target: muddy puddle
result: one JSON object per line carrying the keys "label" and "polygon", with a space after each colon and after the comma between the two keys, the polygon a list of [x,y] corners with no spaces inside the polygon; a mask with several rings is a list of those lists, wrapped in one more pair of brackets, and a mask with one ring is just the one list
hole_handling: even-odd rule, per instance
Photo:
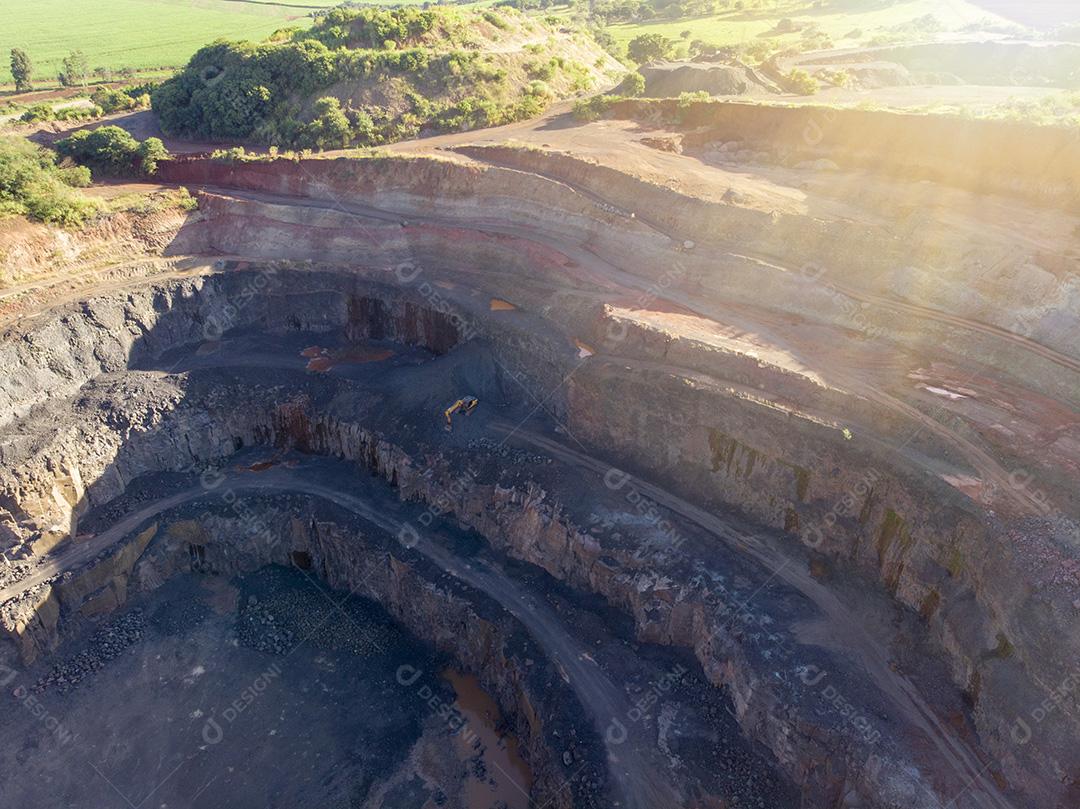
{"label": "muddy puddle", "polygon": [[469,809],[490,809],[495,806],[511,809],[528,809],[532,778],[531,771],[520,755],[517,740],[499,732],[501,717],[497,704],[482,688],[477,678],[453,669],[447,669],[441,674],[453,687],[457,695],[456,706],[467,721],[454,739],[458,753],[468,772],[465,784],[465,806]]}
{"label": "muddy puddle", "polygon": [[382,361],[394,356],[394,351],[388,348],[372,347],[352,347],[344,349],[330,349],[314,345],[306,348],[300,352],[301,356],[307,359],[307,369],[316,372],[325,372],[340,364],[357,364]]}

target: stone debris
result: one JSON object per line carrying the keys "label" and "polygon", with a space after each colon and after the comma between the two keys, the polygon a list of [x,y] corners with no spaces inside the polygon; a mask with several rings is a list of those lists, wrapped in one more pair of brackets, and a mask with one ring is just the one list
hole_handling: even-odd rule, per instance
{"label": "stone debris", "polygon": [[393,641],[393,630],[380,616],[374,615],[370,604],[360,599],[349,598],[342,601],[341,596],[320,591],[318,584],[304,582],[302,586],[280,584],[281,572],[269,571],[260,585],[261,595],[250,595],[241,603],[236,622],[237,639],[240,644],[257,651],[279,656],[287,655],[302,643],[319,648],[366,657],[383,654]]}
{"label": "stone debris", "polygon": [[516,465],[524,465],[535,466],[552,463],[552,459],[548,456],[544,456],[529,452],[525,450],[509,446],[490,438],[485,437],[478,439],[470,440],[467,445],[470,450],[485,452],[502,460],[506,460]]}
{"label": "stone debris", "polygon": [[87,677],[103,669],[111,661],[142,640],[145,629],[145,617],[141,609],[132,609],[94,632],[84,650],[56,665],[33,685],[31,690],[36,693],[54,690],[65,693],[74,688]]}

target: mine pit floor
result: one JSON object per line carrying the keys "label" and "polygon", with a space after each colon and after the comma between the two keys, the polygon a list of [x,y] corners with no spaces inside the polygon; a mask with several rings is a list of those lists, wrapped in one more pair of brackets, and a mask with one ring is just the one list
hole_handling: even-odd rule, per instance
{"label": "mine pit floor", "polygon": [[[464,762],[455,759],[447,725],[432,718],[429,708],[396,681],[397,667],[405,660],[428,672],[439,672],[448,662],[398,628],[380,606],[363,599],[335,594],[345,610],[328,601],[322,588],[294,570],[269,568],[232,580],[186,573],[66,642],[59,652],[9,685],[25,695],[7,709],[5,726],[13,742],[0,749],[0,805],[9,806],[121,807],[126,805],[163,807],[350,806],[377,782],[392,781],[387,794],[423,796],[417,806],[440,791],[453,797],[463,790]],[[96,673],[80,674],[71,662],[99,656],[117,621],[140,615],[141,635]],[[447,751],[424,777],[417,773],[413,752],[419,745],[430,754]],[[447,701],[455,700],[450,684],[434,676],[429,685]],[[35,688],[53,673],[66,681]],[[283,646],[281,636],[290,628],[297,634]]]}

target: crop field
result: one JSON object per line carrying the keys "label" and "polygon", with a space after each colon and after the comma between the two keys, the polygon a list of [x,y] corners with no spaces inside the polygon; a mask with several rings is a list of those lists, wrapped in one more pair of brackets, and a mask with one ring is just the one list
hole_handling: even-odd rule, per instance
{"label": "crop field", "polygon": [[[33,60],[35,84],[54,84],[63,58],[74,49],[83,50],[92,68],[149,70],[182,66],[198,48],[218,38],[259,40],[284,27],[309,25],[311,12],[336,5],[338,0],[32,0],[16,0],[6,3],[3,31],[0,37],[0,85],[11,82],[7,54],[12,47],[23,47]],[[658,33],[678,41],[686,30],[691,34],[684,39],[699,39],[715,45],[739,45],[774,37],[782,43],[799,41],[800,32],[781,33],[774,30],[778,16],[786,15],[802,24],[812,23],[839,45],[854,45],[876,36],[904,38],[904,26],[926,15],[933,15],[944,30],[958,30],[979,20],[1004,21],[968,0],[911,0],[883,5],[862,3],[864,10],[850,8],[854,3],[836,2],[815,6],[803,0],[776,0],[765,7],[726,11],[713,15],[675,20],[610,25],[607,30],[622,44],[643,33]],[[558,14],[570,10],[566,6],[549,10]]]}
{"label": "crop field", "polygon": [[4,4],[3,23],[0,32],[0,83],[12,82],[7,55],[12,47],[25,48],[33,62],[35,83],[54,83],[64,57],[77,48],[86,53],[91,69],[100,66],[116,70],[127,67],[139,70],[183,65],[198,48],[218,38],[262,39],[282,27],[309,25],[311,11],[337,4],[332,0],[276,0],[272,3],[237,0],[9,0]]}
{"label": "crop field", "polygon": [[820,31],[829,36],[839,45],[854,45],[876,36],[903,39],[914,21],[932,14],[942,30],[957,31],[976,22],[990,20],[1004,25],[1009,22],[967,0],[912,0],[890,4],[862,3],[863,9],[852,8],[856,3],[833,2],[817,6],[807,2],[781,0],[763,5],[762,9],[731,10],[703,17],[610,25],[607,29],[618,42],[625,43],[641,34],[657,33],[678,41],[683,32],[690,31],[689,39],[699,39],[718,46],[743,45],[772,36],[785,43],[798,43],[800,32],[782,33],[775,30],[778,17],[787,16],[801,24],[815,24]]}

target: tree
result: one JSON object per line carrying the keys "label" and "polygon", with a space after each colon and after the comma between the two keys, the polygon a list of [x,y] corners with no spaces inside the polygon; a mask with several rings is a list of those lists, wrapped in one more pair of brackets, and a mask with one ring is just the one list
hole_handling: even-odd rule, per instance
{"label": "tree", "polygon": [[156,171],[158,161],[169,156],[159,138],[149,138],[140,143],[128,132],[117,126],[104,126],[93,130],[81,130],[58,142],[55,147],[58,154],[107,174],[118,175],[129,175],[135,173],[152,174]]}
{"label": "tree", "polygon": [[324,97],[317,100],[314,106],[314,118],[306,127],[306,139],[311,147],[319,149],[340,148],[347,146],[351,138],[351,129],[349,121],[342,109],[339,100],[334,97]]}
{"label": "tree", "polygon": [[67,86],[86,85],[90,70],[87,58],[81,50],[71,51],[62,63],[62,70],[58,77],[62,85]]}
{"label": "tree", "polygon": [[6,214],[21,214],[37,220],[67,226],[79,226],[98,210],[97,203],[76,193],[72,188],[90,185],[90,172],[84,168],[62,168],[56,164],[56,155],[33,144],[24,138],[0,136],[0,211]]}
{"label": "tree", "polygon": [[10,54],[10,64],[11,72],[14,78],[17,92],[25,92],[31,89],[31,80],[33,67],[30,59],[27,53],[23,49],[17,48],[12,48]]}
{"label": "tree", "polygon": [[662,35],[653,33],[640,35],[629,42],[628,49],[628,55],[630,59],[639,64],[644,64],[666,58],[671,53],[673,46],[672,41]]}
{"label": "tree", "polygon": [[152,175],[156,173],[159,161],[168,158],[169,154],[161,140],[155,137],[150,137],[139,144],[138,155],[141,172],[145,175]]}

